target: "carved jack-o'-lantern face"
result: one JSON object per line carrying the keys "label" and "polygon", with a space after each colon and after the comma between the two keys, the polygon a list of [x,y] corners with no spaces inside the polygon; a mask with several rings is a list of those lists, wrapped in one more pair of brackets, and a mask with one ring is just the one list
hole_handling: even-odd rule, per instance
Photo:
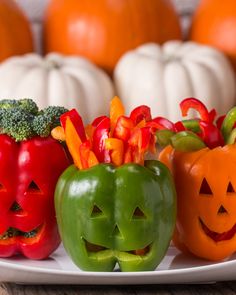
{"label": "carved jack-o'-lantern face", "polygon": [[145,167],[131,163],[116,168],[108,164],[100,164],[85,170],[78,170],[74,165],[68,168],[59,179],[55,195],[55,201],[58,225],[65,248],[75,263],[82,269],[91,271],[112,271],[117,261],[122,271],[132,271],[151,270],[155,269],[165,253],[170,241],[175,222],[175,190],[168,169],[158,161],[145,161]]}
{"label": "carved jack-o'-lantern face", "polygon": [[0,135],[0,257],[7,257],[18,253],[22,253],[27,257],[34,259],[41,259],[47,257],[59,245],[60,240],[57,228],[54,210],[54,190],[58,177],[69,164],[67,157],[63,148],[58,142],[51,138],[42,138],[36,137],[29,140],[17,143],[10,137],[6,135]]}
{"label": "carved jack-o'-lantern face", "polygon": [[188,251],[200,257],[212,260],[222,260],[236,251],[236,145],[229,145],[222,147],[218,147],[212,150],[207,148],[196,152],[178,152],[169,147],[161,153],[161,160],[169,165],[174,175],[177,193],[177,220],[174,241],[177,247],[184,251]]}

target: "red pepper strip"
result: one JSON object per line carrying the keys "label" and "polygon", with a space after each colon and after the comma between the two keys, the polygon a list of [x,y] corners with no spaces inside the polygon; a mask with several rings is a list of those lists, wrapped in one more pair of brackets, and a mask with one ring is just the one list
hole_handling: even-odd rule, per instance
{"label": "red pepper strip", "polygon": [[94,131],[98,124],[105,118],[107,117],[105,116],[101,116],[99,117],[98,117],[95,119],[94,120],[92,123],[92,124],[87,125],[85,128],[86,137],[90,139],[91,143],[92,143]]}
{"label": "red pepper strip", "polygon": [[202,132],[200,135],[200,136],[208,147],[211,149],[212,149],[218,146],[223,146],[224,144],[224,140],[222,135],[218,128],[211,123],[203,122],[205,121],[200,121],[199,125]]}
{"label": "red pepper strip", "polygon": [[135,129],[132,134],[128,142],[129,145],[133,147],[138,147],[138,151],[139,153],[143,153],[148,150],[151,137],[151,132],[149,127],[145,127],[140,129]]}
{"label": "red pepper strip", "polygon": [[216,121],[217,128],[220,130],[222,126],[224,120],[226,116],[227,115],[223,115],[219,117],[218,117]]}
{"label": "red pepper strip", "polygon": [[108,137],[109,139],[110,125],[110,120],[109,118],[105,116],[96,127],[93,133],[93,137],[92,141],[93,145],[93,148],[92,148],[99,162],[108,163],[112,162],[111,161],[110,155],[108,150],[105,147],[105,141]]}
{"label": "red pepper strip", "polygon": [[153,134],[151,134],[150,143],[149,141],[149,146],[148,150],[153,154],[156,154],[157,150],[156,149],[156,136]]}
{"label": "red pepper strip", "polygon": [[182,114],[183,117],[187,116],[189,109],[193,108],[195,110],[199,113],[201,120],[207,122],[211,122],[211,120],[213,116],[213,114],[209,115],[209,113],[205,105],[199,100],[195,98],[186,98],[180,103],[180,107]]}
{"label": "red pepper strip", "polygon": [[133,163],[140,164],[140,165],[144,165],[144,153],[140,153],[138,150],[138,147],[136,147],[135,149],[134,147],[133,154]]}
{"label": "red pepper strip", "polygon": [[92,121],[92,126],[96,128],[101,121],[106,118],[108,117],[106,116],[102,116],[95,118],[93,122]]}
{"label": "red pepper strip", "polygon": [[135,127],[134,122],[129,118],[124,116],[120,116],[118,119],[114,130],[113,137],[123,140],[125,142],[127,142],[130,137],[132,129]]}
{"label": "red pepper strip", "polygon": [[141,121],[142,121],[144,118],[146,122],[151,121],[151,111],[149,107],[145,105],[141,105],[133,110],[130,115],[130,119],[133,120],[134,124],[136,125]]}
{"label": "red pepper strip", "polygon": [[209,116],[210,122],[213,122],[214,121],[217,114],[215,109],[213,109],[209,112]]}
{"label": "red pepper strip", "polygon": [[61,124],[65,131],[66,125],[66,119],[69,117],[81,141],[83,142],[87,140],[85,130],[82,119],[78,112],[77,113],[76,109],[73,109],[61,115],[60,120]]}
{"label": "red pepper strip", "polygon": [[146,127],[150,127],[152,128],[152,132],[154,132],[158,130],[161,130],[166,129],[170,130],[174,132],[175,131],[175,127],[174,123],[173,123],[167,119],[163,117],[157,117],[153,119],[146,124]]}
{"label": "red pepper strip", "polygon": [[185,131],[187,129],[185,127],[181,121],[176,122],[174,125],[176,133],[177,132]]}

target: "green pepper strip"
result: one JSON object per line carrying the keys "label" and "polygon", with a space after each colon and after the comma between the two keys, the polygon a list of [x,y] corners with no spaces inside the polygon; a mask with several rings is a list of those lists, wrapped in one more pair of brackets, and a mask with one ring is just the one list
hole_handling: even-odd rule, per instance
{"label": "green pepper strip", "polygon": [[223,135],[225,142],[228,142],[229,138],[231,135],[232,129],[233,129],[236,122],[236,107],[234,107],[228,112],[222,124],[221,131]]}
{"label": "green pepper strip", "polygon": [[179,151],[183,151],[183,152],[199,150],[207,146],[205,144],[197,135],[190,131],[183,131],[181,132],[180,132],[171,137],[171,143],[174,148]]}
{"label": "green pepper strip", "polygon": [[183,120],[182,122],[185,128],[195,133],[197,133],[201,131],[200,128],[199,124],[199,120],[197,119],[190,119],[188,120]]}
{"label": "green pepper strip", "polygon": [[233,129],[230,134],[227,140],[226,144],[234,144],[236,140],[236,129]]}
{"label": "green pepper strip", "polygon": [[170,130],[160,130],[156,132],[156,136],[157,144],[158,144],[162,147],[164,147],[170,144],[171,144],[171,137],[176,133]]}

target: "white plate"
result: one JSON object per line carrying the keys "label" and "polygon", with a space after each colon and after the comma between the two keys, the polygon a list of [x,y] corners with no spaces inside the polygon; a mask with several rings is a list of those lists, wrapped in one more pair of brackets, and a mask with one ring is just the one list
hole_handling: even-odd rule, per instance
{"label": "white plate", "polygon": [[85,272],[78,269],[71,261],[61,246],[49,259],[41,261],[34,261],[25,259],[22,257],[17,257],[5,259],[0,259],[0,281],[5,282],[12,282],[24,284],[89,284],[93,285],[98,284],[143,284],[188,283],[199,283],[229,280],[236,280],[236,255],[232,256],[229,260],[218,263],[211,263],[192,257],[183,255],[179,252],[174,247],[170,247],[167,254],[162,262],[155,271],[143,272],[123,273],[118,271],[110,272]]}

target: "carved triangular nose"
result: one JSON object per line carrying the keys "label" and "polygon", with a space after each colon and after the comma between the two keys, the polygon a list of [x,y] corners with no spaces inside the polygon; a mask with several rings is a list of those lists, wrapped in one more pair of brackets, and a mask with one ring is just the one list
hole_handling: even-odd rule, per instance
{"label": "carved triangular nose", "polygon": [[115,226],[112,234],[113,236],[122,237],[121,233],[118,226],[117,227],[117,223]]}
{"label": "carved triangular nose", "polygon": [[218,214],[227,213],[227,210],[221,205],[218,211]]}

